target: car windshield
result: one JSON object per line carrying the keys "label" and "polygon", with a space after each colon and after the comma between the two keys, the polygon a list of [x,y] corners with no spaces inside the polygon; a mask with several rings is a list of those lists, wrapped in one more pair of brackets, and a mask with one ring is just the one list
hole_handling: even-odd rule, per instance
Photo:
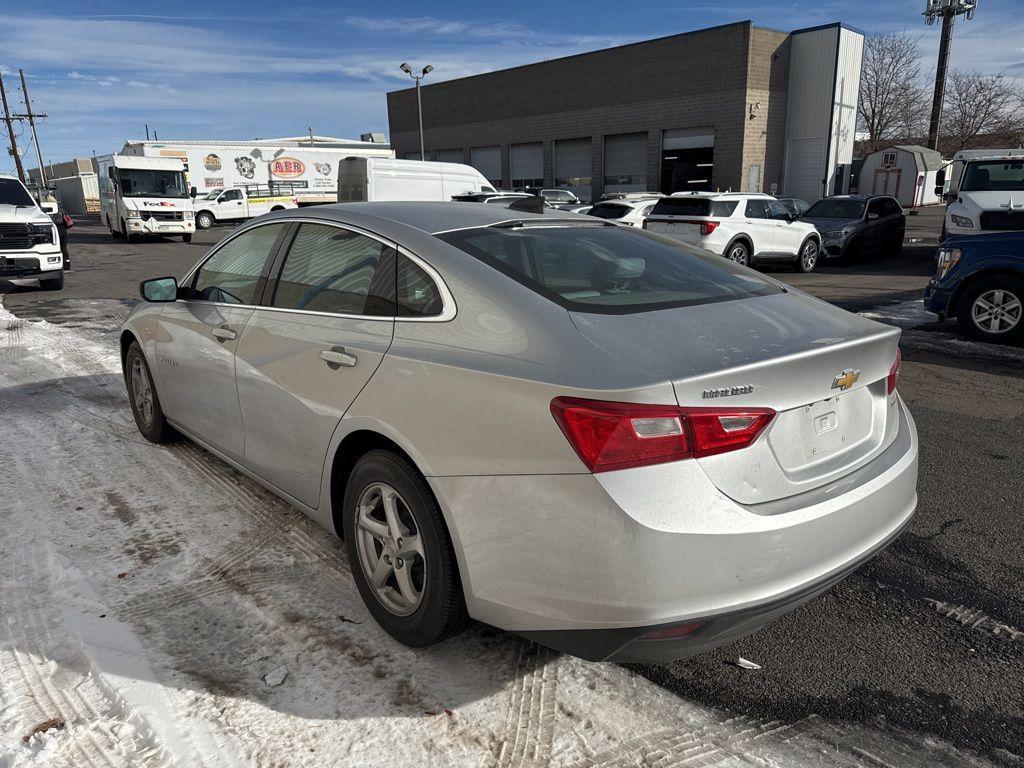
{"label": "car windshield", "polygon": [[215,198],[221,194],[223,190],[217,189],[208,192],[198,197],[197,199],[202,200],[210,200]]}
{"label": "car windshield", "polygon": [[960,186],[960,191],[970,192],[975,191],[1024,191],[1024,162],[985,161],[969,163],[965,171],[963,181]]}
{"label": "car windshield", "polygon": [[182,171],[166,171],[118,168],[118,175],[122,188],[121,192],[124,197],[141,197],[184,198],[188,196]]}
{"label": "car windshield", "polygon": [[581,312],[626,313],[702,304],[780,293],[781,287],[720,257],[707,254],[676,241],[630,228],[586,224],[575,226],[538,226],[477,228],[446,233],[437,236],[564,307]]}
{"label": "car windshield", "polygon": [[4,205],[21,206],[34,206],[35,202],[21,183],[15,179],[4,178],[0,178],[0,204]]}
{"label": "car windshield", "polygon": [[838,199],[830,199],[826,198],[818,201],[809,208],[804,215],[807,218],[842,219],[857,219],[862,218],[866,203],[862,200]]}

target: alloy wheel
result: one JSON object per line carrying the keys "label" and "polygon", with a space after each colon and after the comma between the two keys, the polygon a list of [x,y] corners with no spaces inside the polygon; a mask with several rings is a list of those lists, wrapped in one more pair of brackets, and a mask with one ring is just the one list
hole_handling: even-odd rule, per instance
{"label": "alloy wheel", "polygon": [[748,254],[746,248],[741,244],[735,244],[730,250],[728,256],[729,259],[739,264],[746,266],[748,263]]}
{"label": "alloy wheel", "polygon": [[813,240],[809,240],[802,249],[800,257],[802,270],[805,272],[809,272],[813,270],[817,261],[819,252],[817,244]]}
{"label": "alloy wheel", "polygon": [[980,294],[973,303],[971,309],[971,318],[976,326],[987,333],[996,334],[1006,333],[1017,327],[1022,318],[1022,300],[1012,292],[1002,289],[993,289]]}
{"label": "alloy wheel", "polygon": [[153,424],[153,390],[141,356],[136,355],[132,360],[130,374],[132,389],[132,396],[137,410],[144,424],[148,428]]}
{"label": "alloy wheel", "polygon": [[415,612],[422,602],[426,583],[425,551],[418,526],[409,506],[399,492],[388,483],[376,482],[367,486],[360,495],[356,511],[356,545],[360,567],[378,601],[391,613],[397,616],[407,616]]}

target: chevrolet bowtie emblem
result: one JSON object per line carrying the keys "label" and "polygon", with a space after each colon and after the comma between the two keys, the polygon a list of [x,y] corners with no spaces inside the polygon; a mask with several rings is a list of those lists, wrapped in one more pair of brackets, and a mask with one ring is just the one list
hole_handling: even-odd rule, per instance
{"label": "chevrolet bowtie emblem", "polygon": [[859,380],[861,371],[852,369],[846,369],[838,376],[833,380],[832,388],[842,391],[846,391],[850,388]]}

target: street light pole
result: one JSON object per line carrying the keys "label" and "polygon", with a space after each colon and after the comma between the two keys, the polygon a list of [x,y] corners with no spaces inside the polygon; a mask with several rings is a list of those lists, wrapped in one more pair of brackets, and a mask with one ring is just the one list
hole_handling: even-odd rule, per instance
{"label": "street light pole", "polygon": [[418,119],[419,136],[421,153],[421,161],[425,160],[425,150],[422,105],[420,80],[432,71],[433,67],[430,65],[425,66],[419,75],[414,74],[410,66],[406,63],[402,63],[399,68],[408,74],[415,80],[416,88]]}

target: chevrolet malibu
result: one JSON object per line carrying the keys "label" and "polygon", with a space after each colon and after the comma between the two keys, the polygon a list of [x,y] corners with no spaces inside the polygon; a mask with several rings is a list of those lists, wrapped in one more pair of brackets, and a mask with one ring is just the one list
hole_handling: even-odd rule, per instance
{"label": "chevrolet malibu", "polygon": [[591,660],[666,660],[684,657],[744,636],[827,589],[893,540],[915,512],[918,445],[914,423],[896,389],[900,366],[897,329],[855,316],[724,259],[658,235],[552,209],[537,215],[482,203],[351,203],[268,214],[232,232],[183,277],[145,280],[142,303],[122,327],[121,350],[130,404],[140,432],[154,443],[180,432],[343,537],[359,591],[373,617],[393,638],[421,647],[453,635],[469,616]]}

